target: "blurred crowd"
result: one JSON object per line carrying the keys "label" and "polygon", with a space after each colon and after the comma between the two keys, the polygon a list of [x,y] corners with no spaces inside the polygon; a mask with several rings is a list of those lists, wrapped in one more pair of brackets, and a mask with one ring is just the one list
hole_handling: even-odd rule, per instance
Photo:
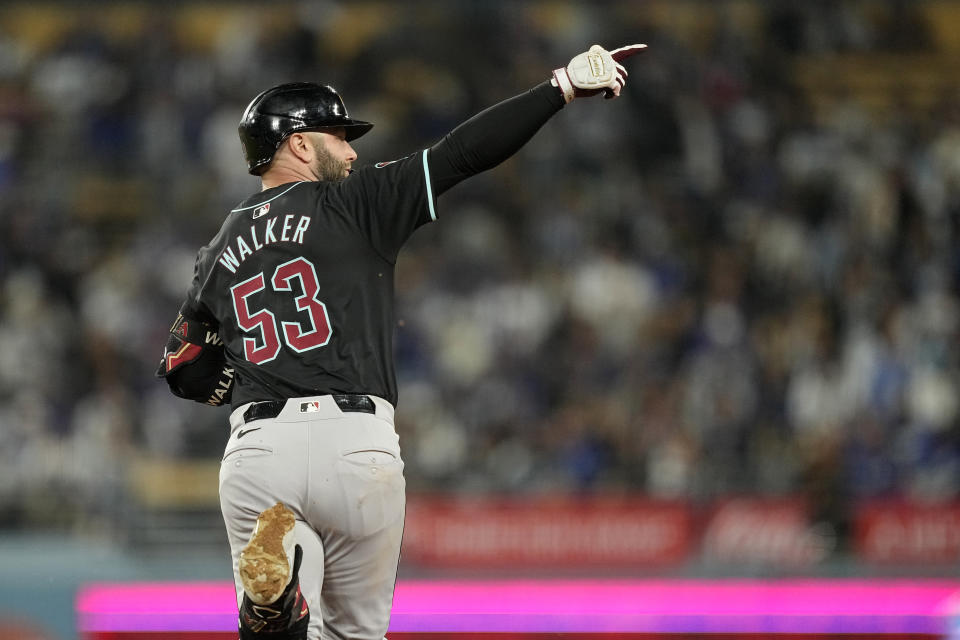
{"label": "blurred crowd", "polygon": [[921,108],[894,94],[882,114],[851,90],[815,97],[796,70],[847,56],[930,60],[945,56],[920,2],[869,0],[842,2],[497,2],[462,0],[406,3],[330,2],[263,5],[108,5],[87,21],[77,4],[39,8],[12,3],[0,23],[0,510],[5,525],[70,523],[74,513],[108,513],[126,499],[129,468],[142,458],[218,458],[227,435],[227,411],[177,400],[154,375],[167,332],[192,273],[195,251],[213,235],[230,207],[260,186],[246,171],[235,129],[244,105],[259,91],[286,80],[319,79],[338,87],[352,115],[377,124],[356,146],[361,164],[397,158],[428,146],[478,110],[534,85],[591,44],[648,43],[649,52],[630,61],[628,86],[619,101],[581,100],[568,105],[514,158],[441,197],[438,223],[418,230],[398,261],[398,423],[411,491],[630,492],[699,501],[730,494],[805,495],[820,518],[842,528],[853,500],[897,494],[932,500],[954,499],[960,486],[960,361],[957,346],[960,305],[960,86],[946,81]]}

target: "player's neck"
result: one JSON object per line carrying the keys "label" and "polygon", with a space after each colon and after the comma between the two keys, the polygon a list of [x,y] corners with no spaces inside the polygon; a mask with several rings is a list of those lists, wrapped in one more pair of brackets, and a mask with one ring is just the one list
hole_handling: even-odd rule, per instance
{"label": "player's neck", "polygon": [[266,190],[280,185],[293,182],[316,181],[318,177],[307,171],[300,171],[294,168],[282,166],[273,167],[261,176],[262,184],[262,190]]}

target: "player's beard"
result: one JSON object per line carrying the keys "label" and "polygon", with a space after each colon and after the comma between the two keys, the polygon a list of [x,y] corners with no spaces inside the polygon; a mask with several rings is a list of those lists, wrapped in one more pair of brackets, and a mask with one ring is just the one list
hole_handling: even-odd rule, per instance
{"label": "player's beard", "polygon": [[313,168],[313,170],[319,180],[334,182],[342,180],[349,174],[349,166],[345,161],[335,159],[321,144],[315,144],[316,159]]}

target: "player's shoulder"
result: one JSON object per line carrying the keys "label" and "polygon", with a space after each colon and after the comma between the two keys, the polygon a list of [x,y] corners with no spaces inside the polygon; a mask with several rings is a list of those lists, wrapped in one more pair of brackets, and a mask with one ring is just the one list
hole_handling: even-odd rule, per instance
{"label": "player's shoulder", "polygon": [[405,156],[389,160],[375,162],[355,169],[341,184],[345,186],[364,184],[375,184],[385,181],[391,182],[404,179],[405,175],[416,176],[422,161],[422,152],[415,152]]}

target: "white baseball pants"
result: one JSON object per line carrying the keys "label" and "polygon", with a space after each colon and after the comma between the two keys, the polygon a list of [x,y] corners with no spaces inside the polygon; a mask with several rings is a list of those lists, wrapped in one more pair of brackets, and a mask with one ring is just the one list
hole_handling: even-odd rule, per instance
{"label": "white baseball pants", "polygon": [[228,535],[239,608],[243,593],[238,573],[238,557],[251,537],[258,514],[280,500],[296,514],[295,542],[301,545],[304,554],[300,574],[301,591],[310,608],[309,639],[383,640],[388,627],[401,543],[405,509],[405,481],[392,404],[371,395],[376,413],[342,411],[331,395],[288,399],[277,417],[244,422],[245,404],[230,413],[231,432],[221,464],[219,484],[221,507]]}

